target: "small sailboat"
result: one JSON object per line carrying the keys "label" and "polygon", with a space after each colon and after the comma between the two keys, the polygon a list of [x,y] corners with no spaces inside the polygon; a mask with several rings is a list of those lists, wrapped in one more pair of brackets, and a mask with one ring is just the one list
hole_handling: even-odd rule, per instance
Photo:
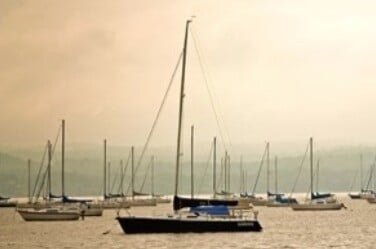
{"label": "small sailboat", "polygon": [[[192,207],[203,206],[207,205],[212,206],[222,205],[229,206],[240,206],[246,208],[250,208],[249,204],[249,200],[245,198],[228,198],[230,195],[227,189],[228,185],[227,180],[225,180],[225,190],[217,193],[216,178],[216,137],[214,137],[213,142],[213,198],[198,198],[194,196],[193,185],[194,187],[193,181],[191,181],[191,197],[185,197],[177,195],[173,197],[173,206],[174,210],[178,210],[187,207]],[[226,152],[225,158],[224,169],[228,168],[227,167],[228,156]],[[224,179],[228,178],[228,172],[229,171],[225,170]],[[190,177],[193,179],[193,169]],[[221,198],[217,198],[218,195],[223,197]],[[190,166],[193,167],[193,164]]]}
{"label": "small sailboat", "polygon": [[[42,203],[30,203],[31,206],[28,208],[23,208],[19,206],[15,209],[21,216],[25,221],[55,221],[72,220],[76,220],[80,217],[81,211],[79,206],[75,205],[76,206],[70,205],[63,205],[60,203],[55,203],[46,201],[48,202]],[[51,187],[51,161],[52,157],[51,150],[51,144],[48,140],[48,151],[47,182],[47,192],[50,193]]]}
{"label": "small sailboat", "polygon": [[287,207],[291,205],[293,203],[297,203],[297,200],[294,198],[289,196],[285,196],[285,194],[283,193],[279,193],[278,190],[278,174],[277,165],[278,159],[276,155],[275,158],[274,162],[275,170],[275,193],[272,193],[268,192],[268,195],[271,200],[273,200],[272,202],[268,203],[267,204],[268,207]]}
{"label": "small sailboat", "polygon": [[[194,232],[198,233],[207,232],[235,232],[258,231],[263,230],[257,219],[256,214],[254,219],[249,217],[235,217],[229,216],[216,218],[210,215],[198,215],[194,214],[184,215],[179,215],[174,205],[175,214],[166,216],[130,216],[118,217],[116,218],[123,229],[124,233],[183,233]],[[179,172],[181,156],[181,135],[182,125],[183,103],[184,96],[185,70],[189,25],[191,21],[187,19],[185,31],[184,47],[183,49],[181,87],[179,101],[179,116],[178,125],[177,146],[174,195],[174,204],[178,196],[179,177]]]}
{"label": "small sailboat", "polygon": [[[254,206],[265,206],[273,202],[272,196],[273,198],[274,196],[269,190],[269,180],[270,168],[269,170],[270,164],[270,156],[269,158],[270,145],[267,141],[266,145],[258,171],[258,173],[256,179],[254,183],[253,189],[251,194],[246,193],[241,196],[247,197]],[[266,188],[267,198],[265,198],[261,196],[256,196],[256,194],[255,193],[259,178],[264,162],[265,156],[266,158],[267,169],[266,172]]]}
{"label": "small sailboat", "polygon": [[33,209],[25,208],[17,209],[17,211],[25,221],[61,221],[78,220],[81,214],[80,209],[79,207],[73,207],[58,206],[54,207],[51,207],[39,209]]}
{"label": "small sailboat", "polygon": [[335,210],[339,210],[344,207],[343,203],[339,203],[336,199],[330,198],[329,198],[328,194],[322,194],[322,195],[313,192],[313,140],[311,136],[310,141],[310,194],[310,199],[307,200],[303,203],[297,203],[291,204],[291,208],[295,211],[312,211]]}
{"label": "small sailboat", "polygon": [[104,163],[103,188],[103,199],[100,203],[101,207],[105,209],[111,209],[128,208],[130,207],[130,203],[124,198],[120,198],[124,195],[121,193],[122,196],[111,196],[113,195],[107,193],[107,139],[104,139],[103,143],[104,145]]}

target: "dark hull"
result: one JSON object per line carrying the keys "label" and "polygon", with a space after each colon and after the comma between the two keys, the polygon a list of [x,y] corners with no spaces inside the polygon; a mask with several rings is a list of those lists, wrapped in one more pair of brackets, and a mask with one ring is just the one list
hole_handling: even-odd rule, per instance
{"label": "dark hull", "polygon": [[259,232],[263,229],[257,220],[231,219],[218,219],[218,220],[194,218],[184,218],[168,217],[162,218],[140,217],[116,217],[125,234],[150,233],[194,233],[217,232],[249,232],[251,231]]}
{"label": "dark hull", "polygon": [[215,206],[221,205],[228,206],[234,206],[238,205],[238,200],[223,200],[219,199],[201,198],[187,198],[176,196],[174,196],[173,201],[173,209],[176,210],[187,207],[208,206],[208,205]]}

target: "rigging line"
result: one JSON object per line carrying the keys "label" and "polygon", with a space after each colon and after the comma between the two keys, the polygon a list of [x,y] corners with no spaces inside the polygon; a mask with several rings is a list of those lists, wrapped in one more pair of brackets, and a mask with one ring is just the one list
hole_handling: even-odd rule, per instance
{"label": "rigging line", "polygon": [[295,181],[289,196],[289,198],[293,196],[292,195],[295,191],[296,186],[299,178],[301,174],[303,166],[304,163],[308,152],[309,147],[309,143],[308,143],[303,157],[299,167],[299,170]]}
{"label": "rigging line", "polygon": [[42,159],[38,172],[37,177],[34,184],[32,195],[33,197],[35,194],[35,192],[37,188],[38,182],[39,184],[39,179],[41,176],[42,169],[44,165],[45,158],[47,153],[48,145],[46,144],[42,158]]}
{"label": "rigging line", "polygon": [[207,174],[207,169],[208,171],[209,164],[211,160],[213,152],[213,143],[211,143],[211,146],[208,159],[207,158],[205,170],[203,176],[202,176],[200,184],[199,183],[198,193],[201,193],[202,188],[204,180]]}
{"label": "rigging line", "polygon": [[253,187],[252,194],[254,197],[256,189],[257,185],[261,172],[262,167],[264,162],[267,150],[267,147],[265,147],[261,162],[260,163],[257,176],[256,179],[256,180]]}
{"label": "rigging line", "polygon": [[216,187],[217,191],[221,186],[222,189],[223,185],[222,187],[224,180],[224,162],[223,158],[221,158],[221,162],[220,177]]}
{"label": "rigging line", "polygon": [[[317,178],[315,179],[317,179],[319,175],[318,173],[320,172],[318,172],[319,162],[320,161],[319,159],[316,163],[316,169],[313,173],[313,179]],[[308,198],[311,193],[310,192],[310,186],[308,186],[308,190],[306,192],[306,198]],[[319,191],[316,187],[316,193],[319,193]],[[313,189],[312,192],[315,192]]]}
{"label": "rigging line", "polygon": [[35,201],[37,201],[39,199],[40,195],[41,191],[42,192],[44,185],[46,181],[47,170],[45,170],[43,174],[42,179],[37,192],[35,196]]}
{"label": "rigging line", "polygon": [[350,188],[350,193],[352,191],[356,180],[358,176],[359,171],[357,170],[353,178]]}
{"label": "rigging line", "polygon": [[[210,91],[209,82],[210,78],[208,74],[204,69],[205,65],[204,64],[203,59],[199,50],[196,39],[197,39],[195,34],[192,30],[192,27],[190,30],[193,40],[194,45],[198,58],[201,70],[203,74],[205,84],[209,97],[211,106],[214,113],[218,129],[219,129],[220,136],[223,143],[224,150],[227,151],[226,143],[223,134],[223,132],[220,125],[220,118],[214,104],[214,100],[212,92]],[[223,124],[224,128],[226,126]],[[229,137],[227,133],[228,138],[229,140]],[[224,123],[223,118],[222,121]],[[230,141],[229,142],[231,145]]]}
{"label": "rigging line", "polygon": [[367,184],[367,189],[365,190],[369,190],[369,186],[371,183],[372,177],[374,173],[374,171],[376,160],[376,156],[372,164],[371,163],[371,167],[369,171],[370,172],[369,174],[369,178]]}
{"label": "rigging line", "polygon": [[[60,136],[60,132],[62,128],[62,125],[59,125],[59,126],[56,138],[55,139],[51,154],[51,160],[52,160],[55,150],[58,140]],[[49,187],[52,189],[52,186]]]}
{"label": "rigging line", "polygon": [[[177,63],[173,71],[173,73],[168,84],[168,86],[163,97],[161,104],[157,112],[157,114],[153,122],[151,129],[148,134],[146,141],[143,147],[142,151],[138,160],[136,166],[134,173],[135,175],[141,165],[142,160],[147,149],[153,133],[155,128],[157,124],[161,113],[167,98],[168,94],[170,90],[176,74],[182,59],[183,53],[184,52],[181,52],[178,59]],[[130,187],[130,183],[127,188],[127,193],[128,193],[131,186]]]}
{"label": "rigging line", "polygon": [[[125,177],[128,166],[130,161],[131,155],[131,150],[128,155],[127,161],[125,165],[124,169],[122,173],[121,180],[121,182],[124,182]],[[119,184],[118,193],[123,194],[124,194],[124,189],[121,188],[124,187],[120,185],[122,184]]]}
{"label": "rigging line", "polygon": [[112,183],[112,185],[110,189],[109,193],[112,194],[112,191],[114,187],[118,177],[118,175],[121,174],[121,167],[119,167],[119,169],[120,173],[118,174],[115,174],[115,177]]}
{"label": "rigging line", "polygon": [[152,162],[150,161],[147,167],[147,168],[142,184],[140,188],[140,193],[144,192],[143,191],[144,186],[149,173],[149,169],[151,168]]}
{"label": "rigging line", "polygon": [[59,125],[58,132],[55,140],[54,143],[52,150],[51,157],[53,157],[57,143],[60,136],[61,128],[62,130],[62,125]]}
{"label": "rigging line", "polygon": [[181,61],[182,59],[183,52],[181,52],[179,56],[178,61],[174,69],[173,73],[171,77],[166,91],[163,97],[161,104],[159,108],[151,129],[147,137],[147,139],[142,151],[142,152],[136,166],[135,173],[136,173],[141,164],[143,157],[147,149],[153,133],[156,126],[158,122],[160,115],[165,103],[169,92],[173,82],[178,69]]}

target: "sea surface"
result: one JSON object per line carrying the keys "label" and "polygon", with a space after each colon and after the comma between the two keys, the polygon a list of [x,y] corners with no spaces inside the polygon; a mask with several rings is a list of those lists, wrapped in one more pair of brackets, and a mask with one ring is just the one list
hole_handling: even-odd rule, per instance
{"label": "sea surface", "polygon": [[[166,234],[134,235],[125,235],[115,219],[116,215],[116,210],[106,210],[103,217],[86,217],[85,220],[57,222],[24,222],[14,208],[0,208],[0,248],[62,248],[66,249],[73,248],[128,248],[133,249],[142,248],[189,248],[212,249],[235,248],[247,249],[256,248],[376,248],[376,204],[372,205],[364,200],[352,200],[341,194],[338,198],[346,205],[347,209],[338,211],[322,211],[318,212],[306,211],[300,212],[294,211],[290,208],[255,207],[259,212],[258,218],[264,230],[259,233],[250,232],[242,233]],[[171,204],[162,204],[155,207],[133,207],[127,211],[133,215],[171,214]],[[128,215],[126,210],[122,210],[119,215]],[[109,234],[102,234],[109,230]]]}

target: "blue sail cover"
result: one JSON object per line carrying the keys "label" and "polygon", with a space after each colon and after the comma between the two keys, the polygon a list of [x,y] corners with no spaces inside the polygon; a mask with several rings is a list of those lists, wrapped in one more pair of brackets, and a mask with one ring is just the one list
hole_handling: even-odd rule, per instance
{"label": "blue sail cover", "polygon": [[199,206],[190,208],[190,211],[193,213],[199,213],[197,214],[203,213],[209,215],[225,216],[229,215],[229,211],[227,206],[221,205],[217,206]]}

